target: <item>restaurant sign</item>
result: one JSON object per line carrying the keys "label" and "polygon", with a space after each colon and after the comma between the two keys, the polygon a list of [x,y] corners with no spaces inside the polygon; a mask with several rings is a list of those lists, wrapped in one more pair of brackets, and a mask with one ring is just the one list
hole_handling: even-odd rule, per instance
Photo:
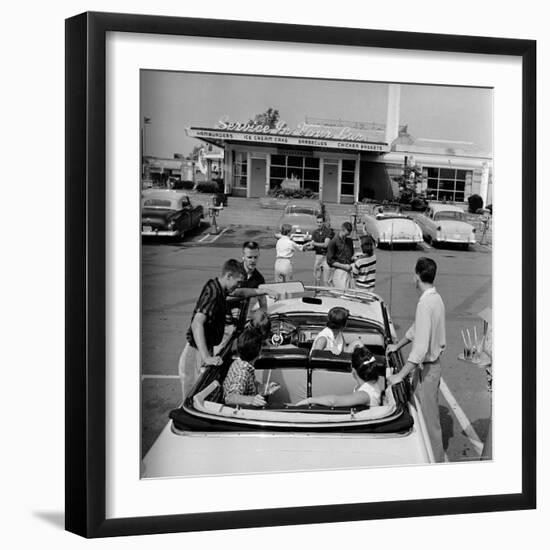
{"label": "restaurant sign", "polygon": [[303,124],[293,129],[288,127],[284,122],[280,122],[275,128],[255,124],[230,122],[222,118],[215,128],[205,128],[193,127],[186,130],[188,137],[201,138],[281,145],[292,145],[339,149],[358,151],[387,152],[390,147],[385,143],[377,143],[369,142],[367,137],[349,128],[332,129],[315,127]]}

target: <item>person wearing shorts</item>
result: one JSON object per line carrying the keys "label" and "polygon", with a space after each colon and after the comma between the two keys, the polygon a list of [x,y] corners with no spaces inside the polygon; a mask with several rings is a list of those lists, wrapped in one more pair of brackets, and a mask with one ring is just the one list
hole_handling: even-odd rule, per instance
{"label": "person wearing shorts", "polygon": [[332,281],[334,288],[345,289],[352,287],[352,279],[351,275],[352,267],[352,260],[354,253],[353,240],[349,237],[353,229],[350,222],[344,222],[341,227],[337,235],[328,243],[327,252],[327,263],[333,270]]}
{"label": "person wearing shorts", "polygon": [[312,240],[309,244],[309,248],[313,249],[315,253],[314,268],[313,266],[314,285],[319,286],[323,283],[323,286],[331,286],[332,270],[328,265],[326,260],[327,248],[330,241],[334,236],[334,232],[324,220],[321,215],[316,218],[317,228],[312,235]]}
{"label": "person wearing shorts", "polygon": [[286,282],[292,280],[293,272],[292,259],[296,250],[303,251],[303,245],[296,244],[289,236],[291,232],[292,228],[289,224],[283,224],[281,228],[281,235],[277,241],[276,246],[276,259],[274,267],[274,277],[276,282]]}

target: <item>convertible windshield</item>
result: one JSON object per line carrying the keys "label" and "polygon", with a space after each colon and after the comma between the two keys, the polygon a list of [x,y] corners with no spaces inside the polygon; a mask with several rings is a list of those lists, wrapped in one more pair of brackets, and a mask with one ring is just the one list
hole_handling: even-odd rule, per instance
{"label": "convertible windshield", "polygon": [[287,214],[300,214],[313,216],[317,216],[319,213],[319,211],[311,208],[299,207],[289,207],[285,210]]}
{"label": "convertible windshield", "polygon": [[397,212],[391,212],[393,213],[387,213],[379,214],[375,217],[379,220],[404,219],[403,218],[407,217]]}
{"label": "convertible windshield", "polygon": [[434,220],[446,220],[465,221],[465,215],[463,212],[453,211],[442,211],[444,212],[439,212],[434,215]]}

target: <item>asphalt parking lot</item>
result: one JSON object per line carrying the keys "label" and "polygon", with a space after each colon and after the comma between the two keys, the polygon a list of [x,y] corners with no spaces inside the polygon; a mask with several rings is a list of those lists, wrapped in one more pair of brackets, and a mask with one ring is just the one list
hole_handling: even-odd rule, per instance
{"label": "asphalt parking lot", "polygon": [[[195,302],[205,281],[216,275],[225,260],[240,257],[241,244],[246,240],[257,240],[262,250],[258,267],[268,281],[273,278],[274,246],[273,227],[234,225],[223,225],[218,235],[211,234],[208,224],[200,228],[180,242],[144,240],[142,251],[142,456],[146,453],[168,420],[169,411],[178,406],[181,398],[177,369],[177,362],[185,341],[185,336]],[[467,328],[481,330],[482,320],[476,315],[491,303],[491,273],[492,251],[490,246],[475,244],[467,251],[450,248],[433,248],[423,243],[417,250],[377,250],[377,276],[376,291],[388,303],[399,336],[403,335],[413,319],[417,298],[412,278],[412,272],[417,258],[423,254],[432,257],[438,264],[437,287],[445,302],[447,319],[447,351],[442,365],[443,373],[440,400],[440,410],[445,450],[450,461],[479,460],[491,419],[491,393],[487,387],[485,370],[457,359],[463,348],[461,330]],[[313,253],[297,253],[294,262],[294,279],[312,284]]]}

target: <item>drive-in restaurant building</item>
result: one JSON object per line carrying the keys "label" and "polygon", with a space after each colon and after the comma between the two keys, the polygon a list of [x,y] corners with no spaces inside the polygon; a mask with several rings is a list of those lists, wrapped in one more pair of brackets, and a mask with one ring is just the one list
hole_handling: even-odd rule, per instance
{"label": "drive-in restaurant building", "polygon": [[407,126],[399,124],[400,85],[388,85],[388,109],[385,123],[348,121],[306,117],[305,122],[293,128],[280,121],[275,128],[242,121],[233,121],[223,116],[211,127],[191,127],[186,129],[187,135],[223,149],[223,175],[225,192],[232,195],[252,198],[265,196],[279,186],[293,186],[317,192],[320,200],[329,203],[352,203],[366,198],[378,200],[391,199],[398,190],[394,179],[402,174],[405,164],[414,165],[421,170],[421,176],[416,183],[418,191],[424,191],[430,200],[442,201],[465,202],[472,193],[481,195],[485,204],[492,203],[492,154],[481,151],[474,143],[418,138],[409,134]]}

